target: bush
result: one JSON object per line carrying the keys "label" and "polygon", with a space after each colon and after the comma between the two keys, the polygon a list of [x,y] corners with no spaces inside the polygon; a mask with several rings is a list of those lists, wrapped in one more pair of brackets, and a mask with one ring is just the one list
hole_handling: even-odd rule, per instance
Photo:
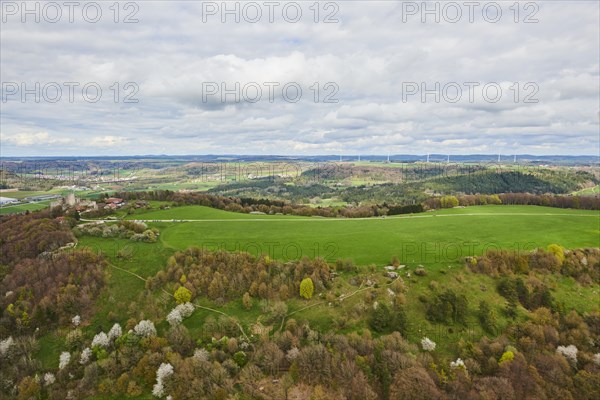
{"label": "bush", "polygon": [[190,302],[192,295],[191,291],[186,288],[182,286],[175,291],[174,296],[177,303],[178,304],[182,304]]}
{"label": "bush", "polygon": [[303,279],[300,285],[300,296],[305,298],[306,299],[311,299],[313,295],[314,289],[314,285],[312,279],[307,277],[307,278]]}

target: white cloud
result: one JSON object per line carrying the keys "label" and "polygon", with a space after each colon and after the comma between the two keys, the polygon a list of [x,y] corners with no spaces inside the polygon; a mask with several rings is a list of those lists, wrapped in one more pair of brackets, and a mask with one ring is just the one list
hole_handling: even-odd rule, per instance
{"label": "white cloud", "polygon": [[[337,24],[313,23],[309,3],[303,3],[303,19],[294,25],[277,18],[275,23],[219,23],[218,16],[202,24],[201,2],[141,2],[136,24],[113,23],[110,9],[100,23],[23,23],[17,18],[2,24],[2,82],[33,83],[95,82],[102,87],[102,99],[96,103],[86,102],[78,91],[73,102],[66,101],[66,91],[59,103],[20,101],[18,94],[2,105],[0,120],[2,155],[100,154],[278,153],[325,153],[338,151],[369,153],[423,153],[441,151],[463,153],[500,150],[531,153],[598,154],[598,120],[600,73],[600,19],[598,2],[576,2],[565,8],[563,2],[539,3],[538,24],[514,23],[510,3],[502,3],[504,17],[498,24],[487,23],[476,13],[476,23],[421,23],[419,16],[402,23],[402,2],[338,2]],[[235,103],[230,95],[224,104],[218,95],[203,101],[202,90],[205,82],[235,84],[279,82],[273,103],[265,90],[260,101]],[[426,82],[428,89],[436,84],[480,82],[472,103],[466,92],[457,103],[415,95],[402,102],[402,89],[405,82]],[[520,101],[516,102],[510,88],[514,82],[536,84],[538,103],[522,103],[528,92],[520,86]],[[481,98],[481,85],[491,82],[502,84],[503,97],[494,104]],[[281,94],[281,85],[296,81],[302,88],[302,99],[296,103],[285,102]],[[336,103],[322,103],[325,96],[334,94],[323,86],[329,82],[337,83]],[[126,82],[135,82],[140,90],[134,94],[123,87]],[[114,83],[119,82],[119,103],[114,103]],[[121,102],[127,94],[139,100],[136,104]],[[320,103],[313,102],[317,86]]]}

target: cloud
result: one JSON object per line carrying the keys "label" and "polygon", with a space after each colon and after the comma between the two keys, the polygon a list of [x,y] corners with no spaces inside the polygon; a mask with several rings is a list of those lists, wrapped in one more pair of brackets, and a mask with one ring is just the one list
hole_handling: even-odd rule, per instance
{"label": "cloud", "polygon": [[[357,153],[497,152],[528,153],[595,154],[599,153],[600,17],[598,2],[575,2],[567,8],[560,2],[539,2],[538,23],[522,23],[527,11],[521,8],[520,21],[515,24],[512,3],[500,3],[504,15],[499,23],[487,23],[478,9],[473,24],[467,21],[468,10],[464,8],[461,22],[422,23],[420,14],[403,21],[403,2],[338,2],[337,23],[321,23],[329,10],[320,9],[318,24],[309,3],[300,2],[304,12],[299,23],[286,22],[278,8],[273,24],[264,19],[268,12],[263,7],[263,20],[257,23],[222,21],[220,13],[202,22],[202,2],[140,2],[134,24],[114,23],[110,3],[102,3],[104,18],[94,25],[77,18],[74,23],[21,22],[18,15],[2,25],[2,80],[31,88],[36,83],[58,82],[63,88],[62,100],[52,104],[40,92],[41,102],[23,101],[19,92],[3,103],[0,123],[2,155],[48,155],[236,153],[307,154],[340,152]],[[450,101],[447,93],[402,96],[408,82],[426,89],[458,85],[464,89],[460,100]],[[94,83],[103,89],[99,102],[88,102],[80,89],[87,83]],[[497,102],[486,100],[481,90],[484,85],[498,83],[503,91]],[[281,89],[287,84],[297,84],[302,94],[296,103],[291,101]],[[263,90],[257,101],[248,102],[246,89],[256,84]],[[80,82],[71,102],[63,83]],[[464,85],[477,82],[472,102]],[[217,84],[218,93],[206,95],[207,84]],[[267,85],[276,82],[272,96]],[[2,96],[9,95],[3,84]]]}
{"label": "cloud", "polygon": [[51,135],[47,132],[42,132],[28,133],[23,132],[15,134],[2,134],[2,141],[7,144],[20,147],[39,146],[45,146],[59,144],[71,143],[72,139]]}

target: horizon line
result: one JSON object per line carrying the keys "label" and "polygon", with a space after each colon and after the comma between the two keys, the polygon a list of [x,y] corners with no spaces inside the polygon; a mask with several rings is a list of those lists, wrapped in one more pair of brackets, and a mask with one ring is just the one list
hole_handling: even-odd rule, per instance
{"label": "horizon line", "polygon": [[271,154],[217,153],[199,153],[177,154],[136,154],[114,155],[102,155],[104,154],[90,155],[77,154],[71,155],[66,154],[56,155],[0,155],[0,159],[7,158],[56,158],[63,157],[68,158],[79,157],[83,158],[100,157],[104,158],[143,157],[206,157],[208,156],[217,157],[295,157],[299,158],[306,157],[347,157],[351,158],[362,157],[379,157],[387,159],[389,157],[417,157],[438,156],[449,157],[483,156],[508,158],[519,157],[587,157],[600,159],[600,155],[596,154],[561,154],[501,153],[462,153],[458,154],[438,153],[425,153],[419,154],[411,153],[381,154],[354,153],[350,154],[339,153],[317,154]]}

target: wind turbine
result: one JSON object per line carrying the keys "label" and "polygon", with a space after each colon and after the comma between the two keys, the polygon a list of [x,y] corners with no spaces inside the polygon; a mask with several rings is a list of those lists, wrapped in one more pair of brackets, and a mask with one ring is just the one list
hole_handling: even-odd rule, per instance
{"label": "wind turbine", "polygon": [[516,163],[517,161],[517,156],[515,153],[513,163]]}
{"label": "wind turbine", "polygon": [[498,157],[497,162],[500,163],[500,154],[498,154]]}
{"label": "wind turbine", "polygon": [[427,153],[427,161],[425,162],[429,163],[430,161],[430,155],[431,154]]}
{"label": "wind turbine", "polygon": [[447,163],[451,162],[450,161],[450,155],[447,155]]}

